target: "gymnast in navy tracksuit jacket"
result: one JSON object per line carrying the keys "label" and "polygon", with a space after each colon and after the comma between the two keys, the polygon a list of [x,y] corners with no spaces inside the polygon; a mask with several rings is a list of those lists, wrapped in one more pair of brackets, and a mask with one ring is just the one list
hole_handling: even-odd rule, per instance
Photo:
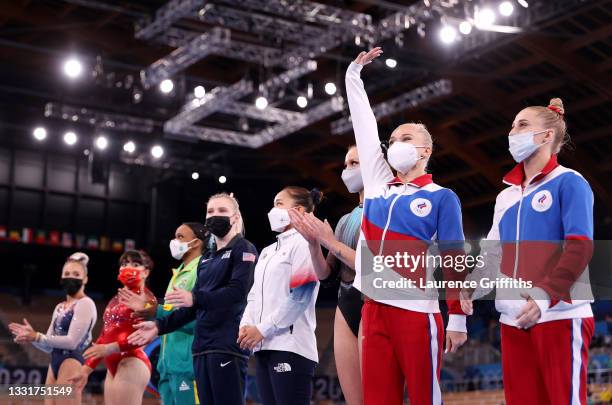
{"label": "gymnast in navy tracksuit jacket", "polygon": [[217,249],[212,249],[203,256],[197,269],[198,275],[196,283],[192,291],[177,290],[165,296],[165,303],[181,307],[164,318],[159,319],[154,323],[148,322],[130,337],[131,341],[140,343],[148,341],[156,335],[169,333],[194,320],[196,324],[192,349],[197,390],[200,403],[208,405],[241,405],[245,403],[244,391],[249,351],[240,349],[236,341],[240,323],[246,304],[247,295],[252,285],[257,252],[253,244],[244,238],[241,233],[243,227],[237,202],[232,196],[225,194],[212,196],[207,205],[207,216],[206,225],[215,238]]}

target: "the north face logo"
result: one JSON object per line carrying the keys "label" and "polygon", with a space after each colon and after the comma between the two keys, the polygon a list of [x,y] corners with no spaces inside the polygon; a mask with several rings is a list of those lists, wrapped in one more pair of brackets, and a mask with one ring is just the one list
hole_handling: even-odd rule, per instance
{"label": "the north face logo", "polygon": [[274,371],[275,371],[278,373],[286,372],[290,372],[291,370],[291,366],[287,363],[279,363],[274,367]]}

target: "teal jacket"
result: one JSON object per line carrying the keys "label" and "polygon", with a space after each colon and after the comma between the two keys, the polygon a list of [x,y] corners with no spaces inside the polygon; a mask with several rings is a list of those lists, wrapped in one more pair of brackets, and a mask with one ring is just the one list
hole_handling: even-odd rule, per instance
{"label": "teal jacket", "polygon": [[[194,332],[195,320],[173,332],[161,336],[161,347],[157,365],[160,377],[166,374],[189,374],[193,375],[192,344],[194,337]],[[175,287],[191,291],[195,284],[197,277],[197,269],[201,256],[192,259],[185,267],[182,263],[177,269],[173,269],[173,275],[165,292],[169,292]],[[172,305],[165,304],[157,306],[156,319],[165,317],[174,310]]]}

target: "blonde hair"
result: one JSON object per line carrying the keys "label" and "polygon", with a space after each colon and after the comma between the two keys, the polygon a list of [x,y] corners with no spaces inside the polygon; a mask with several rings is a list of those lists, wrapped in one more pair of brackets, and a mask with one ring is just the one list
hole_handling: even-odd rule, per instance
{"label": "blonde hair", "polygon": [[423,136],[425,140],[425,145],[423,146],[428,146],[432,148],[433,148],[433,139],[430,133],[425,125],[421,123],[416,123],[410,122],[408,124],[416,128],[419,133]]}
{"label": "blonde hair", "polygon": [[[422,123],[412,122],[408,122],[400,125],[398,128],[403,125],[407,125],[415,129],[419,133],[423,136],[424,140],[424,146],[430,147],[433,154],[433,138],[426,126]],[[427,170],[429,162],[430,156],[425,163],[424,169]]]}
{"label": "blonde hair", "polygon": [[565,116],[565,111],[562,100],[559,98],[552,98],[547,107],[541,106],[531,106],[527,108],[535,112],[538,118],[542,120],[543,124],[546,128],[551,128],[554,130],[553,153],[559,153],[564,145],[570,142],[570,138],[567,132],[567,128],[564,116]]}
{"label": "blonde hair", "polygon": [[82,267],[84,271],[85,275],[87,275],[88,271],[88,270],[87,266],[89,262],[89,258],[88,255],[82,252],[75,252],[69,256],[64,264],[64,266],[69,263],[79,263]]}
{"label": "blonde hair", "polygon": [[236,214],[238,214],[238,220],[236,224],[239,230],[239,233],[244,236],[245,234],[245,228],[243,219],[240,210],[238,200],[234,197],[233,192],[229,194],[225,192],[221,192],[213,195],[208,199],[207,204],[213,199],[224,198],[231,202],[231,206],[232,205]]}

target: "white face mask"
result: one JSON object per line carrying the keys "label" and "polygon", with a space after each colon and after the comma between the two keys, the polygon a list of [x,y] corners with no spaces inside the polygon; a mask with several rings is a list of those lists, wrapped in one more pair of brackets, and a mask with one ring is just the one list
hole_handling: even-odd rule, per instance
{"label": "white face mask", "polygon": [[169,246],[172,257],[178,260],[180,260],[190,248],[188,244],[192,242],[196,239],[191,240],[193,241],[186,242],[182,242],[176,239],[172,239],[174,240],[171,240]]}
{"label": "white face mask", "polygon": [[277,232],[283,232],[290,223],[290,218],[287,210],[274,207],[268,214],[270,224],[272,231]]}
{"label": "white face mask", "polygon": [[404,174],[412,169],[420,158],[418,157],[417,148],[425,148],[425,146],[416,146],[409,143],[396,141],[389,148],[387,152],[387,158],[390,165],[398,172]]}
{"label": "white face mask", "polygon": [[344,169],[341,177],[345,185],[350,193],[355,193],[360,192],[363,188],[363,180],[361,174],[360,167],[349,169]]}
{"label": "white face mask", "polygon": [[534,141],[534,136],[540,133],[546,132],[548,130],[538,131],[539,132],[530,131],[519,133],[514,135],[508,136],[509,144],[509,151],[517,163],[519,163],[523,161],[533,154],[538,148],[545,144],[551,142],[549,141],[537,145]]}

